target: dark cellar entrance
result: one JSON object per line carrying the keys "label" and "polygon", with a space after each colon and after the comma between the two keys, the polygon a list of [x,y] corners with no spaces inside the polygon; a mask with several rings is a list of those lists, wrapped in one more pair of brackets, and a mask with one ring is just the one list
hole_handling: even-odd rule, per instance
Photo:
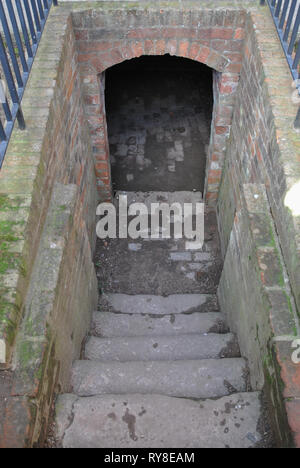
{"label": "dark cellar entrance", "polygon": [[163,56],[146,56],[121,63],[109,69],[106,73],[106,107],[113,185],[113,190],[136,191],[187,191],[195,190],[203,192],[204,187],[207,147],[209,143],[213,103],[212,80],[212,69],[192,60],[165,55]]}

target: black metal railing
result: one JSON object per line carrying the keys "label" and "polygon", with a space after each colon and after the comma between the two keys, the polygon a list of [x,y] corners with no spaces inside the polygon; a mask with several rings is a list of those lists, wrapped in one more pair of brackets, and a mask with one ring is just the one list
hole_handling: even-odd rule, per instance
{"label": "black metal railing", "polygon": [[0,169],[2,165],[9,140],[14,126],[15,120],[17,120],[20,129],[25,129],[25,122],[20,104],[34,59],[50,9],[52,5],[57,5],[57,0],[0,0],[0,101],[2,105],[2,110],[0,106]]}
{"label": "black metal railing", "polygon": [[[299,71],[300,63],[300,39],[299,35],[300,15],[300,0],[260,0],[261,5],[268,4],[283,48],[295,84],[300,96],[300,75]],[[300,128],[300,107],[299,107],[295,123],[295,128]]]}

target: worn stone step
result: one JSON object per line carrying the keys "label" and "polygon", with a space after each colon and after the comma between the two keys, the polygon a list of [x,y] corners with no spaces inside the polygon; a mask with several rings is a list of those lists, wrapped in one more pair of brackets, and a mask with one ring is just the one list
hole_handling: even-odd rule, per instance
{"label": "worn stone step", "polygon": [[196,294],[176,294],[167,296],[147,295],[130,295],[115,293],[113,294],[103,294],[100,300],[100,310],[130,314],[138,314],[138,313],[154,315],[161,314],[169,315],[173,314],[199,312],[214,312],[219,310],[218,301],[216,295]]}
{"label": "worn stone step", "polygon": [[103,394],[130,394],[134,393],[149,394],[162,394],[170,396],[193,398],[216,398],[238,392],[243,392],[247,390],[247,369],[245,360],[241,358],[231,358],[229,359],[189,360],[181,361],[139,361],[120,363],[121,362],[77,361],[73,364],[72,375],[72,385],[74,393],[80,396],[89,396]]}
{"label": "worn stone step", "polygon": [[90,360],[113,361],[146,361],[210,359],[236,357],[240,357],[240,352],[236,337],[232,333],[226,334],[210,334],[206,335],[190,334],[185,334],[177,336],[137,337],[100,338],[91,336],[86,344],[85,353],[85,357]]}
{"label": "worn stone step", "polygon": [[107,338],[117,337],[144,336],[168,336],[193,333],[203,334],[206,333],[227,333],[229,330],[224,319],[223,315],[217,312],[184,314],[159,315],[129,314],[121,314],[106,312],[95,312],[93,316],[91,332],[95,336]]}
{"label": "worn stone step", "polygon": [[262,412],[259,393],[241,393],[214,400],[193,401],[181,398],[175,398],[159,395],[106,395],[83,398],[68,394],[59,396],[56,406],[56,437],[62,447],[67,448],[243,448],[254,448],[260,445],[263,438],[259,430]]}

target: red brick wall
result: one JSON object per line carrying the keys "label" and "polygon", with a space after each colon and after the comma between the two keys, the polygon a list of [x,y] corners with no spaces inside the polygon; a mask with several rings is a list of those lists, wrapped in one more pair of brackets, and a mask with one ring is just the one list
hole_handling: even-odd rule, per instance
{"label": "red brick wall", "polygon": [[112,13],[97,11],[88,11],[73,14],[73,21],[78,51],[78,60],[83,83],[85,108],[90,127],[99,195],[102,200],[110,199],[111,193],[110,167],[103,93],[99,91],[99,75],[110,67],[120,62],[145,55],[161,55],[168,54],[188,58],[205,64],[218,72],[215,82],[215,103],[211,142],[208,154],[206,177],[206,200],[213,205],[217,200],[225,153],[226,142],[230,131],[235,94],[241,68],[245,20],[245,13],[237,11],[214,11],[210,9],[192,12],[171,10],[151,11],[116,11]]}
{"label": "red brick wall", "polygon": [[[97,200],[96,183],[89,134],[82,102],[81,80],[79,76],[74,35],[70,18],[58,16],[53,16],[46,25],[43,38],[39,47],[22,103],[26,126],[26,131],[14,130],[0,175],[0,199],[13,201],[5,207],[5,212],[13,219],[17,218],[18,238],[11,236],[14,242],[6,247],[13,250],[16,239],[21,241],[16,250],[11,253],[18,261],[7,271],[0,271],[0,337],[5,340],[7,355],[5,379],[8,383],[4,386],[0,378],[0,448],[19,448],[35,444],[42,445],[47,429],[48,418],[55,394],[66,384],[72,361],[80,356],[82,341],[89,327],[90,314],[97,304],[98,287],[92,261],[92,256],[96,239],[95,224]],[[45,225],[56,181],[74,191],[72,206],[66,224],[62,226],[59,222],[69,207],[63,197],[59,197],[55,213],[50,226]],[[36,275],[37,267],[41,258],[41,251],[46,253],[49,248],[50,252],[43,263],[48,271]],[[61,258],[59,265],[51,256]],[[51,228],[58,228],[49,238]],[[81,328],[81,336],[76,340],[77,333]],[[7,278],[14,279],[7,285]],[[72,334],[72,322],[76,330]],[[11,369],[11,357],[15,365]],[[42,289],[36,295],[37,287]]]}
{"label": "red brick wall", "polygon": [[[297,109],[292,102],[292,79],[271,17],[268,8],[249,14],[246,24],[246,36],[240,82],[236,96],[236,101],[217,207],[221,241],[226,258],[220,292],[221,306],[232,318],[231,323],[235,323],[242,351],[248,359],[253,376],[259,373],[254,371],[257,363],[267,377],[263,380],[269,384],[268,392],[275,416],[275,422],[281,445],[287,445],[290,433],[288,425],[294,434],[294,444],[299,447],[300,435],[300,365],[292,361],[292,343],[300,334],[299,322],[300,294],[300,219],[287,206],[286,197],[292,187],[300,181],[299,160],[300,137],[293,127]],[[265,194],[267,209],[259,209],[260,191],[255,188],[256,199],[252,194],[252,204],[257,211],[249,210],[246,202],[245,187],[259,187]],[[250,337],[254,333],[258,336],[255,340]]]}

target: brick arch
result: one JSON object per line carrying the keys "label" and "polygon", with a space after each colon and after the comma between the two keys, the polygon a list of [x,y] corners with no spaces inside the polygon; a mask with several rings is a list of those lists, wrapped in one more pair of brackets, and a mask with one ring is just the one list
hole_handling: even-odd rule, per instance
{"label": "brick arch", "polygon": [[90,63],[94,70],[98,74],[102,73],[107,69],[124,61],[140,57],[144,55],[151,55],[153,56],[169,54],[175,56],[190,59],[204,64],[218,72],[223,73],[230,66],[231,62],[229,58],[211,47],[208,47],[205,43],[197,42],[191,43],[188,41],[143,40],[145,41],[128,42],[108,50],[98,51],[94,56],[90,58]]}
{"label": "brick arch", "polygon": [[[233,109],[233,99],[238,84],[241,65],[241,54],[237,52],[232,53],[222,50],[218,51],[209,45],[209,41],[192,41],[188,39],[154,39],[126,40],[106,42],[102,40],[90,42],[79,41],[78,59],[83,80],[83,93],[87,118],[90,127],[93,152],[95,160],[95,168],[100,200],[110,200],[112,192],[111,183],[109,149],[104,102],[104,91],[99,77],[109,68],[122,62],[145,55],[169,55],[190,59],[205,64],[214,70],[214,106],[211,136],[207,157],[207,162],[205,184],[205,197],[207,202],[212,205],[216,204],[224,164],[227,140],[230,132]],[[218,39],[216,43],[224,47],[225,42]]]}
{"label": "brick arch", "polygon": [[175,9],[171,7],[145,8],[139,6],[131,9],[111,11],[104,9],[96,9],[74,12],[72,18],[77,47],[79,68],[82,79],[83,92],[87,118],[89,123],[100,197],[106,200],[110,195],[110,168],[104,102],[99,93],[99,75],[112,66],[127,60],[145,55],[161,55],[168,54],[201,62],[214,70],[214,106],[211,136],[207,160],[206,189],[206,200],[213,204],[217,199],[225,157],[227,141],[231,126],[235,94],[242,66],[246,23],[246,14],[244,10],[220,9],[208,6],[191,9]]}

